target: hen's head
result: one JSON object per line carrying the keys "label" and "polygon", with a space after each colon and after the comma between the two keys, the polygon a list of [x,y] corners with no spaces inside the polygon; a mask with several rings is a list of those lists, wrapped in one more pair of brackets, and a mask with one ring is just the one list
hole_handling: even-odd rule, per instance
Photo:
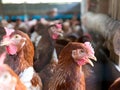
{"label": "hen's head", "polygon": [[63,36],[63,34],[62,25],[60,24],[54,24],[56,25],[51,25],[48,30],[50,35],[52,38],[53,39],[58,39],[58,37]]}
{"label": "hen's head", "polygon": [[93,66],[94,66],[90,59],[97,61],[95,60],[97,60],[95,56],[94,55],[94,50],[91,45],[90,42],[80,43],[76,42],[72,42],[70,43],[64,47],[64,48],[61,52],[60,56],[60,60],[65,60],[63,61],[67,60],[65,61],[70,60],[71,60],[76,63],[76,64],[80,66],[85,64],[88,63]]}
{"label": "hen's head", "polygon": [[10,29],[5,28],[6,33],[7,34],[3,36],[3,39],[0,45],[2,46],[6,46],[6,49],[8,53],[9,54],[13,55],[20,51],[24,46],[28,37],[27,34],[24,33],[18,30],[14,31],[16,30]]}

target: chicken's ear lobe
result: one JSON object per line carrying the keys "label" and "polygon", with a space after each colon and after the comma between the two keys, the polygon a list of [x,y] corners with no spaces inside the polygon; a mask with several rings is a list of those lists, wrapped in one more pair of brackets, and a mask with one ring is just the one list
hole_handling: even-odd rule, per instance
{"label": "chicken's ear lobe", "polygon": [[0,57],[0,64],[1,66],[4,62],[6,56],[6,52],[5,52],[1,54]]}
{"label": "chicken's ear lobe", "polygon": [[5,28],[6,34],[7,36],[11,35],[15,30],[13,29],[9,29],[5,27],[4,30]]}

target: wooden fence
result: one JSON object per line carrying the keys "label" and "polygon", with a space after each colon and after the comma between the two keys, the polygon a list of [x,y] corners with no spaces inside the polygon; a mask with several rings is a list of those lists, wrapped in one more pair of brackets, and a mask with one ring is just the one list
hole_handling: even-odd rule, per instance
{"label": "wooden fence", "polygon": [[111,17],[115,19],[120,20],[120,0],[109,0],[109,6],[108,13]]}

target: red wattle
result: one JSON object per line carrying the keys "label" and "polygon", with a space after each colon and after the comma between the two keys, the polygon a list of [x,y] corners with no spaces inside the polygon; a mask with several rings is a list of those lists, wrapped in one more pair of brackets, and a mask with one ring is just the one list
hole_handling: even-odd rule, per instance
{"label": "red wattle", "polygon": [[7,52],[9,54],[13,55],[17,53],[17,49],[16,46],[12,45],[8,45],[10,46],[6,46]]}
{"label": "red wattle", "polygon": [[78,65],[82,65],[86,64],[86,62],[83,58],[82,60],[79,60],[77,61]]}
{"label": "red wattle", "polygon": [[53,39],[57,39],[58,37],[58,35],[57,34],[53,34],[52,37]]}

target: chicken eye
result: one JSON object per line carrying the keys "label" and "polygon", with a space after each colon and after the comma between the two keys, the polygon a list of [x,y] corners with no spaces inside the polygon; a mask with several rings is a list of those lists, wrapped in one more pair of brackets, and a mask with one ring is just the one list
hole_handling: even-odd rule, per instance
{"label": "chicken eye", "polygon": [[55,27],[51,27],[51,29],[57,29]]}
{"label": "chicken eye", "polygon": [[56,30],[56,28],[55,27],[51,27],[51,31],[55,32]]}
{"label": "chicken eye", "polygon": [[80,49],[80,53],[84,53],[84,50],[82,49]]}
{"label": "chicken eye", "polygon": [[16,35],[15,38],[18,38],[20,36]]}
{"label": "chicken eye", "polygon": [[17,35],[14,36],[15,39],[20,39],[21,37],[21,36],[17,34]]}

